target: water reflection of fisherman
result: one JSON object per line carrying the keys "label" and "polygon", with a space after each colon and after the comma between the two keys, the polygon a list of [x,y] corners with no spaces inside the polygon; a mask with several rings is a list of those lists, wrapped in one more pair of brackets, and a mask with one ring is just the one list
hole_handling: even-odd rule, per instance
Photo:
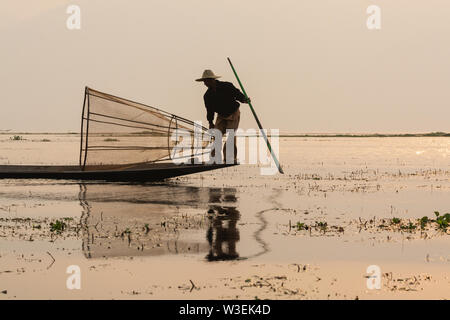
{"label": "water reflection of fisherman", "polygon": [[236,250],[236,244],[240,239],[239,231],[237,228],[237,223],[240,217],[240,213],[235,206],[224,206],[216,204],[218,203],[235,203],[237,199],[235,194],[236,190],[232,188],[219,189],[211,188],[209,191],[209,201],[211,204],[208,211],[209,215],[210,223],[206,236],[210,247],[210,251],[206,257],[209,261],[232,260],[239,258],[239,255]]}

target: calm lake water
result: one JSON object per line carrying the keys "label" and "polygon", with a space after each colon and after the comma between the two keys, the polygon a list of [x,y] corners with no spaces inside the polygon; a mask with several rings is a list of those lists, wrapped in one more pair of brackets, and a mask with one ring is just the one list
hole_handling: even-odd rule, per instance
{"label": "calm lake water", "polygon": [[[38,180],[0,180],[0,219],[27,218],[45,221],[72,217],[80,226],[76,235],[51,237],[40,234],[31,242],[25,239],[34,232],[32,227],[14,232],[4,228],[0,232],[0,271],[12,263],[13,252],[43,255],[48,251],[57,249],[62,260],[67,253],[75,262],[100,261],[113,258],[117,267],[131,257],[172,261],[194,261],[200,265],[227,261],[276,264],[300,261],[306,263],[325,264],[335,260],[346,263],[379,264],[416,264],[420,266],[432,263],[448,270],[450,259],[450,240],[448,235],[430,234],[426,240],[417,235],[404,232],[391,233],[378,229],[361,230],[361,221],[388,219],[417,219],[425,216],[434,217],[434,211],[450,212],[450,138],[438,137],[417,138],[280,138],[280,161],[285,171],[285,175],[261,176],[259,165],[245,165],[183,177],[158,184],[139,184]],[[75,135],[56,135],[24,135],[22,141],[12,141],[9,135],[0,135],[0,164],[77,164],[80,139]],[[295,227],[298,222],[310,225],[324,221],[330,226],[342,227],[345,232],[297,232]]]}

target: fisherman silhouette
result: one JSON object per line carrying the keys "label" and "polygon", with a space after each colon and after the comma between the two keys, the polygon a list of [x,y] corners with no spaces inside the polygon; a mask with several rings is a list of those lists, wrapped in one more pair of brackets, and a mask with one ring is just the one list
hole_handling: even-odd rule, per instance
{"label": "fisherman silhouette", "polygon": [[[227,130],[237,130],[240,122],[240,106],[239,102],[249,104],[251,100],[248,98],[230,82],[216,80],[221,77],[216,75],[210,70],[205,70],[202,75],[203,76],[195,81],[203,82],[208,89],[207,90],[204,95],[204,102],[207,112],[207,118],[209,125],[209,129],[216,129],[220,131],[222,135],[226,134]],[[234,134],[227,137],[227,143],[234,143],[234,151],[233,155],[229,155],[230,160],[234,160],[235,164],[237,161],[237,153],[236,138]],[[223,159],[227,159],[226,154],[226,142],[223,148]],[[214,119],[216,112],[217,114],[216,122],[214,124]],[[215,157],[215,149],[210,156]],[[221,144],[222,141],[217,141]]]}

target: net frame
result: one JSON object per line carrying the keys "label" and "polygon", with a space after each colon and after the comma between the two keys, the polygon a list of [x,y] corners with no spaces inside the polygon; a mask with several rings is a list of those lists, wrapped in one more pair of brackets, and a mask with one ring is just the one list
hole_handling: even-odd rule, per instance
{"label": "net frame", "polygon": [[[200,128],[202,133],[211,141],[212,135],[208,133],[208,129],[190,120],[165,111],[155,107],[92,89],[86,86],[84,96],[81,120],[79,165],[82,171],[91,165],[87,163],[89,153],[93,151],[110,151],[149,150],[153,147],[148,147],[130,146],[126,148],[120,147],[90,145],[89,140],[91,123],[102,123],[107,125],[116,126],[128,127],[136,129],[144,129],[161,135],[161,137],[167,136],[167,155],[148,161],[132,162],[124,164],[108,164],[120,168],[121,166],[140,165],[166,161],[184,158],[190,158],[208,153],[207,149],[200,153],[194,151],[195,147],[195,143],[191,142],[192,150],[191,156],[173,157],[171,151],[171,132],[176,132],[176,141],[178,141],[178,130],[181,129],[188,131],[194,139],[195,135],[195,127]],[[168,125],[161,125],[159,124],[117,117],[105,114],[96,113],[91,110],[91,97],[102,99],[128,107],[134,108],[149,113],[153,116],[158,117],[164,122],[168,123]],[[99,117],[105,120],[94,119],[94,117]],[[154,147],[154,149],[162,149],[162,147]]]}

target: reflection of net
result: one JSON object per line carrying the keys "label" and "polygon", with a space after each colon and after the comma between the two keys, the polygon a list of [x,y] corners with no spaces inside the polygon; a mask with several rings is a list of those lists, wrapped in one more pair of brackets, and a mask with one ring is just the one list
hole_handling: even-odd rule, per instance
{"label": "reflection of net", "polygon": [[208,245],[204,240],[204,235],[207,222],[203,214],[193,214],[181,216],[179,208],[189,209],[207,201],[207,189],[201,188],[161,185],[148,185],[88,184],[90,185],[80,184],[79,200],[82,208],[80,223],[82,238],[82,248],[84,255],[89,258],[128,256],[152,256],[168,254],[203,253],[208,252]]}
{"label": "reflection of net", "polygon": [[[86,87],[82,119],[82,126],[80,156],[80,165],[123,165],[138,164],[169,160],[173,158],[173,147],[182,140],[175,129],[180,129],[190,132],[192,149],[194,149],[194,122],[146,105],[100,92]],[[197,129],[200,132],[206,133],[206,128],[202,127]],[[204,149],[206,142],[196,146]],[[197,154],[202,152],[198,150],[191,150]]]}

